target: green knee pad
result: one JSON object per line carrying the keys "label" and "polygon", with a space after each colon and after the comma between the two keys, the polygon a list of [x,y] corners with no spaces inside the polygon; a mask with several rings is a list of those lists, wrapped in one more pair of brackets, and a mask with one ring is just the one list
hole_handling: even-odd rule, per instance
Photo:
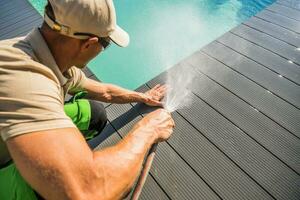
{"label": "green knee pad", "polygon": [[75,102],[65,104],[64,107],[65,113],[70,117],[73,122],[77,127],[80,131],[84,131],[88,130],[91,118],[91,110],[90,105],[88,100],[84,99],[78,99],[74,101]]}
{"label": "green knee pad", "polygon": [[77,127],[83,134],[86,140],[87,140],[94,138],[96,134],[97,136],[97,131],[93,130],[88,130],[90,124],[91,118],[91,107],[89,101],[86,99],[82,99],[87,93],[88,92],[83,91],[76,94],[71,98],[69,102],[67,102],[64,106],[65,113],[70,117],[73,122]]}
{"label": "green knee pad", "polygon": [[0,199],[7,200],[37,200],[37,198],[34,191],[33,190],[25,181],[21,176],[16,168],[15,164],[14,163],[10,163],[9,165],[5,167],[0,169],[0,189],[1,187],[0,194]]}

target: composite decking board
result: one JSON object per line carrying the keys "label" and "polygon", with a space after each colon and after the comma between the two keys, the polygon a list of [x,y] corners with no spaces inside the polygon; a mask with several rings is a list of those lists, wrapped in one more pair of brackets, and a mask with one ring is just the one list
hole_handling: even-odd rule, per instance
{"label": "composite decking board", "polygon": [[[0,6],[2,8],[7,8],[13,6],[18,6],[23,5],[28,3],[26,1],[22,1],[8,0],[2,0],[0,3],[1,3]],[[4,14],[4,13],[5,12],[1,13]]]}
{"label": "composite decking board", "polygon": [[283,6],[279,4],[274,4],[270,6],[266,9],[274,12],[275,12],[282,15],[298,21],[300,22],[300,11],[298,11],[294,9],[284,6]]}
{"label": "composite decking board", "polygon": [[17,0],[12,0],[8,2],[10,3],[0,6],[0,9],[3,10],[0,15],[2,17],[0,18],[5,17],[9,15],[13,15],[19,12],[22,12],[28,9],[31,9],[32,11],[37,13],[37,11],[26,1],[28,0],[23,1]]}
{"label": "composite decking board", "polygon": [[[0,6],[5,5],[8,3],[12,2],[8,0],[3,0],[1,1],[0,2]],[[11,0],[13,1],[15,0]]]}
{"label": "composite decking board", "polygon": [[294,20],[276,13],[266,10],[264,10],[256,15],[256,17],[258,17],[273,23],[288,29],[295,32],[299,34],[300,32],[299,22],[296,20]]}
{"label": "composite decking board", "polygon": [[101,143],[98,141],[95,143],[94,141],[99,139],[97,138],[93,139],[92,141],[92,143],[94,143],[95,145],[98,144],[94,149],[97,150],[103,149],[114,145],[118,143],[121,139],[121,138],[118,134],[113,127],[110,122],[109,122],[101,133],[102,134],[97,137],[101,137],[101,135],[107,135],[105,140],[101,141]]}
{"label": "composite decking board", "polygon": [[285,6],[293,9],[298,10],[300,11],[300,4],[299,0],[277,0],[276,3],[282,5],[284,5]]}
{"label": "composite decking board", "polygon": [[16,14],[17,11],[21,11],[29,9],[32,9],[32,7],[27,5],[29,4],[25,1],[20,2],[18,1],[19,2],[13,1],[12,1],[7,4],[2,6],[0,6],[0,8],[2,11],[0,14],[0,16],[1,18],[8,17],[8,16]]}
{"label": "composite decking board", "polygon": [[[4,17],[3,18],[0,25],[1,29],[0,34],[0,38],[1,40],[20,36],[23,36],[29,32],[32,28],[37,26],[41,24],[42,20],[42,18],[38,12],[34,9],[28,1],[18,1],[14,0],[10,3],[5,5],[9,6],[6,10],[5,6],[1,8],[1,9],[5,10],[2,12]],[[14,17],[9,17],[12,16]]]}
{"label": "composite decking board", "polygon": [[193,85],[202,86],[193,88],[194,93],[198,95],[221,113],[227,118],[259,143],[270,152],[284,162],[289,167],[299,174],[300,174],[300,140],[264,115],[254,110],[251,106],[203,75],[199,74],[193,81]]}
{"label": "composite decking board", "polygon": [[25,12],[18,12],[14,14],[11,14],[6,17],[0,18],[0,24],[1,28],[4,28],[10,26],[15,23],[19,21],[23,21],[25,16],[25,18],[26,18],[31,15],[33,14],[31,9],[29,8],[27,8],[27,9],[23,11]]}
{"label": "composite decking board", "polygon": [[196,67],[201,72],[205,74],[223,86],[242,99],[247,102],[256,109],[271,118],[278,123],[284,127],[292,133],[298,137],[300,137],[300,122],[300,113],[298,109],[276,96],[270,93],[265,89],[258,85],[254,82],[246,78],[240,74],[234,71],[218,61],[200,52],[197,52],[188,58],[187,62]]}
{"label": "composite decking board", "polygon": [[17,22],[8,27],[1,31],[1,36],[9,36],[9,34],[14,32],[15,31],[21,30],[25,28],[26,27],[30,27],[30,26],[34,27],[40,22],[42,22],[42,19],[38,16],[34,14],[24,20],[20,21]]}
{"label": "composite decking board", "polygon": [[[162,156],[166,154],[158,153],[154,162],[152,170],[150,172],[156,180],[164,189],[170,197],[171,197],[177,194],[171,191],[175,183],[171,184],[171,180],[176,180],[176,185],[178,192],[185,197],[197,197],[203,199],[208,198],[219,199],[215,193],[211,191],[209,187],[203,181],[172,149],[171,147],[160,144],[157,151],[158,152],[162,149],[161,151],[164,152],[166,151],[174,156],[173,159],[175,160],[169,160],[170,158],[164,157],[160,159],[161,155]],[[125,103],[125,105],[112,105],[107,109],[108,117],[112,124],[116,128],[123,124],[124,126],[121,134],[124,135],[128,132],[137,121],[141,119],[141,116],[137,113],[137,117],[134,118],[134,120],[128,123],[128,116],[122,117],[122,113],[127,113],[133,107]],[[176,166],[179,166],[179,169],[176,168],[174,175],[172,175],[177,177],[170,177],[165,175],[171,170],[174,170],[173,164],[176,163]],[[182,169],[186,170],[184,174],[180,173],[176,170],[182,170]],[[157,178],[156,173],[160,173],[164,173]],[[193,177],[193,180],[188,181],[187,177]],[[161,160],[156,165],[156,159]],[[158,166],[164,165],[165,162],[164,170],[163,168]],[[157,166],[156,170],[153,170],[154,166]],[[192,187],[188,189],[191,191],[187,190],[187,187]],[[166,163],[170,162],[167,166],[166,164]],[[135,117],[134,113],[132,113]],[[121,128],[117,130],[119,131]],[[157,171],[160,170],[160,172]]]}
{"label": "composite decking board", "polygon": [[260,46],[272,52],[281,56],[298,64],[300,69],[300,52],[295,50],[297,47],[291,45],[284,42],[264,33],[254,29],[248,26],[244,26],[243,24],[231,30],[231,32],[243,38]]}
{"label": "composite decking board", "polygon": [[236,52],[220,43],[212,42],[211,44],[206,46],[207,47],[202,48],[202,51],[236,71],[240,73],[251,80],[255,82],[269,91],[295,106],[299,109],[300,107],[300,86],[294,83],[283,77],[277,76],[279,75],[264,67],[242,55]]}
{"label": "composite decking board", "polygon": [[94,75],[91,70],[86,67],[83,69],[82,70],[88,78],[89,77],[90,77]]}
{"label": "composite decking board", "polygon": [[261,47],[242,38],[229,32],[217,39],[217,41],[223,44],[241,54],[247,57],[273,71],[287,78],[300,86],[300,75],[299,66],[293,63],[289,63],[287,60]]}
{"label": "composite decking board", "polygon": [[34,12],[33,14],[31,9],[27,9],[27,10],[23,12],[19,12],[14,15],[10,15],[11,18],[7,17],[6,19],[1,19],[0,22],[0,29],[6,29],[16,23],[22,21],[24,21],[24,18],[28,18],[32,16],[37,16]]}
{"label": "composite decking board", "polygon": [[[227,120],[207,104],[203,102],[198,97],[194,97],[193,105],[189,108],[177,111],[181,115],[191,123],[217,146],[255,180],[268,191],[277,199],[296,199],[299,197],[300,193],[297,188],[299,187],[300,181],[300,176],[267,151],[255,141],[251,139],[238,128],[232,124],[226,122]],[[149,84],[153,86],[154,83],[161,83],[162,79],[153,79]],[[204,90],[212,90],[211,93],[214,94],[214,89],[204,83]],[[281,174],[285,174],[285,177],[279,178]],[[272,188],[277,184],[275,183],[279,183],[282,185],[277,185],[276,188]],[[264,174],[263,178],[260,174]],[[194,81],[196,85],[198,83]],[[215,97],[209,97],[213,99]]]}
{"label": "composite decking board", "polygon": [[[147,199],[147,197],[151,197],[153,199],[158,199],[165,200],[169,199],[165,193],[163,191],[156,183],[151,176],[148,176],[144,187],[145,188],[142,192],[140,200],[141,199]],[[121,139],[120,135],[117,133],[111,125],[110,123],[109,123],[102,132],[101,134],[106,134],[106,132],[110,132],[107,134],[111,135],[111,136],[99,144],[97,148],[96,149],[98,150],[113,146],[114,145],[118,143]]]}
{"label": "composite decking board", "polygon": [[33,9],[29,7],[25,4],[23,5],[17,5],[19,6],[12,5],[9,7],[8,5],[6,8],[6,6],[1,9],[5,9],[5,12],[1,12],[0,15],[0,22],[5,21],[4,19],[10,18],[16,16],[14,15],[20,12],[20,10],[21,10],[25,12],[28,10],[32,10]]}
{"label": "composite decking board", "polygon": [[20,21],[16,23],[2,31],[1,31],[0,35],[1,39],[4,38],[12,38],[12,35],[17,35],[14,33],[20,33],[24,32],[25,29],[30,30],[35,27],[36,27],[40,24],[41,24],[42,21],[43,20],[38,17],[34,15],[30,17],[23,21]]}
{"label": "composite decking board", "polygon": [[170,199],[165,193],[159,186],[156,182],[152,176],[153,175],[148,175],[140,197],[139,199],[144,200],[148,200],[152,199],[159,200],[168,200]]}
{"label": "composite decking board", "polygon": [[8,39],[16,37],[26,36],[33,28],[37,27],[38,26],[36,25],[41,23],[40,19],[35,20],[34,22],[26,24],[29,26],[24,27],[26,28],[13,30],[12,31],[4,35],[1,35],[0,33],[0,39]]}
{"label": "composite decking board", "polygon": [[36,27],[37,24],[41,22],[39,19],[31,23],[26,24],[29,25],[26,28],[22,29],[13,30],[10,32],[4,35],[1,35],[0,33],[0,40],[9,39],[17,37],[26,36],[32,29]]}
{"label": "composite decking board", "polygon": [[89,76],[90,79],[97,80],[98,81],[99,80],[95,74],[91,74],[93,75]]}
{"label": "composite decking board", "polygon": [[158,148],[156,152],[156,156],[151,169],[151,173],[156,180],[164,189],[168,195],[172,199],[204,199],[202,200],[211,199],[220,199],[203,181],[185,162],[180,162],[181,159],[175,151],[166,143],[161,143]]}
{"label": "composite decking board", "polygon": [[244,24],[251,27],[270,35],[287,43],[296,47],[300,47],[300,35],[296,33],[277,25],[266,21],[260,18],[254,17],[251,18],[243,23]]}

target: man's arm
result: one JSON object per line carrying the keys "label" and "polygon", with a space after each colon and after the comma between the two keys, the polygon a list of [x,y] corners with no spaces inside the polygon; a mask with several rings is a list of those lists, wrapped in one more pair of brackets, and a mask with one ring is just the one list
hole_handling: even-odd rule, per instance
{"label": "man's arm", "polygon": [[169,114],[165,111],[160,109],[151,113],[136,124],[132,131],[120,142],[115,146],[99,151],[91,152],[80,132],[76,129],[72,128],[58,129],[26,134],[11,138],[7,142],[10,153],[15,163],[21,174],[30,185],[45,198],[50,199],[120,199],[132,186],[139,173],[144,157],[146,153],[154,142],[165,140],[170,136],[174,123]]}
{"label": "man's arm", "polygon": [[125,103],[138,102],[145,103],[152,106],[161,106],[162,104],[160,101],[163,97],[165,93],[167,87],[158,85],[152,89],[145,93],[141,93],[125,89],[115,85],[111,84],[107,84],[98,82],[88,78],[87,79],[84,83],[83,87],[88,93],[88,94],[87,98],[104,102],[113,103],[118,103],[122,104]]}

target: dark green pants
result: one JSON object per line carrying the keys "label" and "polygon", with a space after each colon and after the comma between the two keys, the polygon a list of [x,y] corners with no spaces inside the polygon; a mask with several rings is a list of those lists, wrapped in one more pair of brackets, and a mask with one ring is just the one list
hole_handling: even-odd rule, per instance
{"label": "dark green pants", "polygon": [[[94,101],[89,101],[81,98],[75,95],[75,97],[65,104],[65,113],[71,118],[74,123],[82,133],[87,140],[91,139],[101,132],[101,130],[105,127],[107,119],[105,110],[102,104]],[[38,200],[38,195],[34,191],[25,181],[20,174],[16,168],[15,164],[11,161],[4,166],[0,169],[0,200]]]}

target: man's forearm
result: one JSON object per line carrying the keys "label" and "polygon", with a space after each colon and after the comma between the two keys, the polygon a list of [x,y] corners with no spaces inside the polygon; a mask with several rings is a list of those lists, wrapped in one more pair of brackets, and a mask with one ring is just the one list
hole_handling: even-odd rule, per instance
{"label": "man's forearm", "polygon": [[144,102],[144,94],[142,93],[137,92],[125,89],[114,85],[108,84],[106,85],[107,91],[106,93],[107,101],[113,103],[118,103],[122,104],[123,103],[140,102]]}
{"label": "man's forearm", "polygon": [[123,197],[129,190],[133,186],[134,182],[138,176],[142,166],[143,160],[147,152],[155,141],[155,134],[149,130],[153,130],[152,128],[146,129],[141,127],[137,127],[130,132],[120,143],[113,147],[94,153],[95,167],[100,166],[99,172],[100,171],[104,172],[102,175],[105,181],[103,187],[105,196],[109,199],[119,199]]}
{"label": "man's forearm", "polygon": [[145,95],[142,93],[137,92],[129,90],[110,84],[106,84],[97,82],[89,79],[85,85],[84,89],[88,91],[88,93],[87,98],[104,102],[112,103],[116,103],[123,104],[121,103],[141,102],[145,102]]}
{"label": "man's forearm", "polygon": [[[92,152],[88,147],[78,130],[72,128],[51,130],[26,134],[10,139],[7,143],[11,154],[18,168],[25,179],[35,190],[48,199],[120,199],[132,186],[140,171],[144,157],[152,144],[156,142],[157,136],[152,127],[141,126],[137,125],[124,139],[115,146],[99,151]],[[61,139],[56,140],[57,136]]]}

